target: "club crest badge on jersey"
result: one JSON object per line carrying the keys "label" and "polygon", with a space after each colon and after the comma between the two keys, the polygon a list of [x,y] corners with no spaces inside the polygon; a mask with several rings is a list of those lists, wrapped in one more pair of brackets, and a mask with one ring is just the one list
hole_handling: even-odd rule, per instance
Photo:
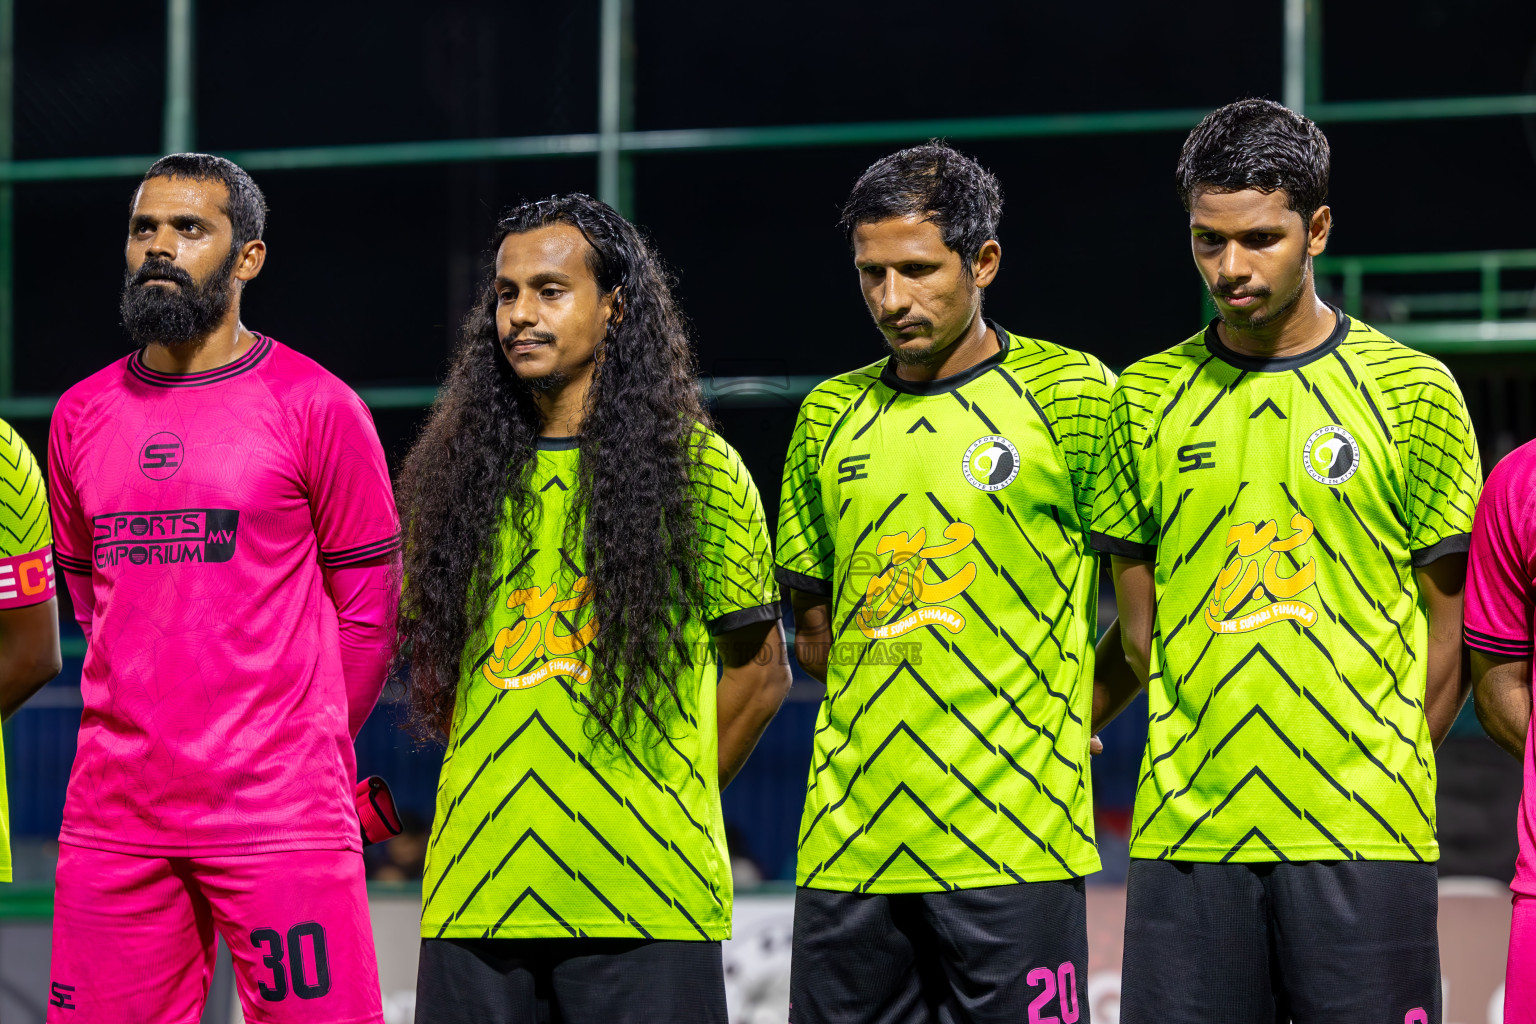
{"label": "club crest badge on jersey", "polygon": [[1005,488],[1017,477],[1020,467],[1020,457],[1017,447],[1006,438],[998,435],[987,435],[978,439],[969,446],[965,453],[962,468],[966,480],[973,486],[983,491],[994,492]]}
{"label": "club crest badge on jersey", "polygon": [[1303,463],[1309,475],[1318,482],[1330,486],[1337,486],[1348,480],[1358,469],[1360,462],[1359,446],[1351,434],[1343,426],[1329,425],[1316,430],[1309,437],[1303,449]]}

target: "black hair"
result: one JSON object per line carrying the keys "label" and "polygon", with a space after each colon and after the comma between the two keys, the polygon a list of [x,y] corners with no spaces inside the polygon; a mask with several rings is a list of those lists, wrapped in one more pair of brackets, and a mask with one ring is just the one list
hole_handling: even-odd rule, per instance
{"label": "black hair", "polygon": [[1185,209],[1190,210],[1199,194],[1204,191],[1231,192],[1253,189],[1266,193],[1284,191],[1288,206],[1306,221],[1327,201],[1330,170],[1330,152],[1326,137],[1313,121],[1272,100],[1249,98],[1231,103],[1208,114],[1186,139],[1176,168],[1177,187]]}
{"label": "black hair", "polygon": [[973,159],[938,139],[882,157],[862,173],[843,207],[839,224],[851,242],[853,230],[861,224],[918,214],[938,226],[945,246],[959,254],[967,273],[985,241],[996,239],[1002,212],[1003,193],[995,176]]}
{"label": "black hair", "polygon": [[233,238],[232,248],[236,250],[253,240],[262,238],[268,210],[263,193],[246,171],[228,159],[214,155],[199,153],[178,153],[159,158],[145,173],[143,182],[158,177],[188,179],[198,181],[218,181],[226,187],[227,199],[222,209],[231,222]]}
{"label": "black hair", "polygon": [[[560,223],[579,230],[590,245],[586,260],[600,290],[617,298],[583,410],[574,508],[583,519],[579,538],[567,523],[570,545],[579,550],[598,633],[590,645],[592,680],[578,698],[586,705],[595,739],[624,742],[643,724],[666,735],[669,706],[677,707],[679,666],[693,663],[683,633],[704,603],[694,478],[702,427],[709,424],[683,319],[673,302],[668,275],[637,229],[606,204],[580,193],[521,204],[500,219],[493,241]],[[479,301],[465,320],[463,339],[431,417],[404,463],[396,489],[405,535],[405,581],[399,623],[412,723],[420,736],[449,734],[467,644],[483,635],[495,600],[501,558],[517,561],[531,544],[536,497],[530,489],[541,422],[532,387],[511,370],[498,338],[494,282],[489,276]],[[502,548],[503,518],[509,508],[515,552]]]}

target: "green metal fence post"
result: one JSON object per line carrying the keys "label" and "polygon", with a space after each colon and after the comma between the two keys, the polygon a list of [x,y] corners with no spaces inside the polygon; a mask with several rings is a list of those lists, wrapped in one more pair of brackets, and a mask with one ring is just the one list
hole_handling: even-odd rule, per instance
{"label": "green metal fence post", "polygon": [[633,216],[633,175],[632,158],[622,148],[622,134],[631,131],[633,126],[633,58],[633,0],[601,0],[601,34],[600,39],[598,196],[626,216]]}
{"label": "green metal fence post", "polygon": [[[14,258],[14,186],[8,182],[0,183],[0,398],[10,398],[14,392]],[[8,164],[13,158],[14,96],[14,0],[0,0],[0,160]]]}
{"label": "green metal fence post", "polygon": [[1499,256],[1495,251],[1483,255],[1481,269],[1481,318],[1486,321],[1499,319],[1500,314],[1500,278],[1501,262]]}
{"label": "green metal fence post", "polygon": [[1322,0],[1307,0],[1305,37],[1306,57],[1305,95],[1307,103],[1315,104],[1323,100],[1322,33]]}
{"label": "green metal fence post", "polygon": [[1347,314],[1358,317],[1362,313],[1363,289],[1362,277],[1363,269],[1360,261],[1353,259],[1345,259],[1342,269],[1344,310]]}
{"label": "green metal fence post", "polygon": [[193,92],[194,70],[193,58],[194,44],[193,0],[167,0],[167,31],[166,80],[163,122],[162,148],[165,153],[189,152],[194,147],[194,105]]}
{"label": "green metal fence post", "polygon": [[1284,105],[1299,113],[1304,113],[1308,97],[1306,89],[1308,76],[1308,0],[1285,0],[1283,40],[1283,85],[1282,94]]}

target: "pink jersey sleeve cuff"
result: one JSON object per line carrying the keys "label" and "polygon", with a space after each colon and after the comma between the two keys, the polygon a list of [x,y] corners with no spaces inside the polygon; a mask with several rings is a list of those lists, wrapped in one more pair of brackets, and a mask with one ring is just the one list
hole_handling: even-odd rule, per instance
{"label": "pink jersey sleeve cuff", "polygon": [[0,610],[19,608],[41,603],[55,596],[56,591],[55,572],[51,547],[25,554],[0,558]]}
{"label": "pink jersey sleeve cuff", "polygon": [[320,552],[320,563],[322,567],[329,569],[345,567],[390,556],[401,548],[401,535],[397,533],[392,536],[378,541],[349,548]]}
{"label": "pink jersey sleeve cuff", "polygon": [[1464,626],[1464,641],[1468,647],[1497,657],[1510,658],[1523,658],[1530,657],[1532,653],[1531,637],[1515,638],[1503,637]]}
{"label": "pink jersey sleeve cuff", "polygon": [[58,568],[70,573],[88,576],[92,574],[92,562],[87,558],[76,558],[58,550],[56,545],[54,555],[57,560]]}

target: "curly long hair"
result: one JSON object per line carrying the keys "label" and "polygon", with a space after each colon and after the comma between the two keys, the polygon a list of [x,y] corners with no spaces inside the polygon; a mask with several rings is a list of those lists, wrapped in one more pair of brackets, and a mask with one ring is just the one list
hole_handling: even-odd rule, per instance
{"label": "curly long hair", "polygon": [[[665,733],[668,707],[678,705],[678,668],[693,663],[683,632],[703,599],[695,497],[690,483],[700,425],[709,425],[685,324],[673,301],[668,274],[637,229],[609,206],[585,194],[572,194],[519,205],[498,222],[493,248],[508,236],[562,223],[578,229],[590,244],[586,262],[602,292],[613,294],[622,313],[609,323],[582,414],[578,478],[568,536],[577,526],[598,634],[590,646],[592,679],[583,696],[595,740],[622,743],[645,721]],[[413,726],[422,737],[446,737],[450,730],[467,645],[485,632],[505,563],[530,546],[537,503],[530,486],[542,422],[530,387],[519,379],[503,354],[495,323],[496,295],[490,280],[467,318],[450,373],[424,430],[405,461],[397,487],[405,534],[405,580],[399,624],[406,690]],[[503,518],[510,510],[512,551],[503,547]]]}

